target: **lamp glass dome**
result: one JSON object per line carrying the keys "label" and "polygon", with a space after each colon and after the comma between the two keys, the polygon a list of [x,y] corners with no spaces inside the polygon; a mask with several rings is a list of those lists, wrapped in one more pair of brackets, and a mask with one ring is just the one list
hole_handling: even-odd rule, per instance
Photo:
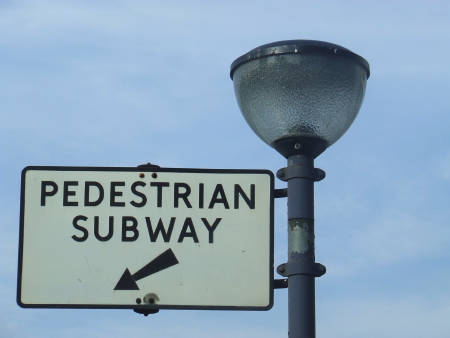
{"label": "lamp glass dome", "polygon": [[364,96],[366,81],[369,76],[369,65],[363,58],[340,46],[324,42],[307,40],[292,40],[273,43],[259,47],[240,57],[231,65],[231,73],[238,104],[248,124],[260,138],[287,157],[296,152],[306,152],[315,157],[342,136],[356,117]]}

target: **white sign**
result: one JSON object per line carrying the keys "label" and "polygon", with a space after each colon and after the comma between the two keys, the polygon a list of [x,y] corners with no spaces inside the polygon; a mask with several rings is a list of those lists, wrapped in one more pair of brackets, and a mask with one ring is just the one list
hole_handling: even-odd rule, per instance
{"label": "white sign", "polygon": [[263,170],[227,170],[147,168],[47,167],[26,167],[22,174],[21,213],[17,302],[22,307],[140,308],[238,309],[270,309],[273,301],[273,173]]}

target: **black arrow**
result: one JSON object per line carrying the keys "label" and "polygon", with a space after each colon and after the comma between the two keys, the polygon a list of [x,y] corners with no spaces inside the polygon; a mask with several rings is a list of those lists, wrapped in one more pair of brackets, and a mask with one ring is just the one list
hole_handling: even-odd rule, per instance
{"label": "black arrow", "polygon": [[168,249],[161,254],[155,258],[142,268],[132,275],[131,274],[127,267],[113,290],[139,290],[139,288],[135,282],[150,275],[170,267],[179,263],[176,257],[171,249]]}

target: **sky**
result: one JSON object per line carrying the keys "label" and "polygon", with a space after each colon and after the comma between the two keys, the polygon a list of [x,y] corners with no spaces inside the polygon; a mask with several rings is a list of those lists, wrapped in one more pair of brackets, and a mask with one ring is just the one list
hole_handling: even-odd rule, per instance
{"label": "sky", "polygon": [[[171,337],[287,337],[287,290],[275,290],[274,307],[268,311],[213,311],[167,310],[145,317],[128,310],[21,309],[16,303],[16,291],[21,169],[30,165],[91,166],[135,166],[149,161],[164,167],[269,169],[274,172],[286,165],[285,159],[259,139],[247,125],[238,108],[228,67],[237,57],[262,44],[287,39],[316,39],[339,44],[366,58],[372,67],[365,97],[356,120],[344,136],[317,158],[314,164],[327,172],[327,177],[315,185],[316,261],[327,266],[327,273],[316,280],[316,317],[317,337],[387,337],[434,338],[450,336],[450,108],[448,97],[450,90],[450,3],[446,1],[247,1],[26,1],[0,0],[0,150],[0,338],[136,336]],[[287,260],[287,219],[286,200],[275,200],[275,267]],[[284,188],[286,183],[276,180],[276,188]]]}

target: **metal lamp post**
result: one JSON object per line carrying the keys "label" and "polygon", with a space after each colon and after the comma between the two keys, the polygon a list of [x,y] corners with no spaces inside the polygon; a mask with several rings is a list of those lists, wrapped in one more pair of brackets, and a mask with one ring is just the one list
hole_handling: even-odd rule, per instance
{"label": "metal lamp post", "polygon": [[315,262],[314,245],[314,190],[313,183],[324,178],[326,174],[320,169],[314,168],[313,160],[344,134],[355,118],[363,100],[366,82],[370,74],[369,65],[365,59],[340,46],[325,42],[309,40],[289,40],[264,45],[256,48],[235,60],[231,66],[231,76],[239,106],[248,124],[261,139],[287,158],[288,167],[278,170],[277,177],[288,182],[288,262],[278,267],[278,272],[288,278],[289,322],[289,338],[315,338],[315,278],[325,274],[325,266]]}

